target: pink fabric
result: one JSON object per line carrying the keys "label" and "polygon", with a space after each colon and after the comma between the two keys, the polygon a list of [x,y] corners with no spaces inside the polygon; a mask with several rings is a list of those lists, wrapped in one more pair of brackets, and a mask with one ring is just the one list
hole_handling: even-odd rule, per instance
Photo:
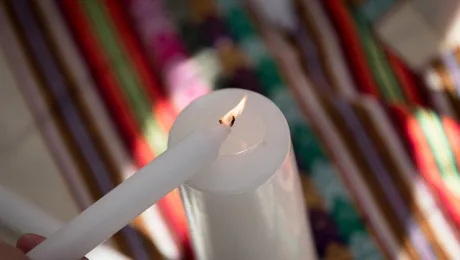
{"label": "pink fabric", "polygon": [[184,46],[179,37],[173,24],[169,19],[164,7],[163,0],[129,0],[127,1],[130,12],[136,23],[137,28],[145,45],[148,46],[147,51],[157,67],[160,70],[168,92],[171,96],[176,109],[181,110],[195,99],[209,92],[211,89],[199,76],[197,69],[188,59],[188,55]]}

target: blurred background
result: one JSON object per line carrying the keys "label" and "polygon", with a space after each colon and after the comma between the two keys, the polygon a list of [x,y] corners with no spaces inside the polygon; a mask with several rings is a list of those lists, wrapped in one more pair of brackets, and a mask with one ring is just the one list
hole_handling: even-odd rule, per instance
{"label": "blurred background", "polygon": [[[460,223],[460,48],[459,2],[454,0],[81,0],[5,0],[0,3],[0,238],[13,244],[22,233],[34,232],[47,236],[166,149],[168,132],[177,114],[194,99],[211,91],[224,88],[243,88],[262,93],[280,107],[289,124],[317,253],[319,259],[394,259],[395,254],[402,259],[423,259],[430,254],[439,259],[457,259],[460,255],[459,227]],[[177,191],[173,191],[92,253],[92,259],[194,259],[184,211]]]}

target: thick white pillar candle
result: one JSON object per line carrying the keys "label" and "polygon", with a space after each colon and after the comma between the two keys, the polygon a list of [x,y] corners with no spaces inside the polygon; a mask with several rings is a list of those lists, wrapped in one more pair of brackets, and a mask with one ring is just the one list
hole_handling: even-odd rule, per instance
{"label": "thick white pillar candle", "polygon": [[218,158],[209,166],[205,168],[180,188],[186,209],[196,254],[199,260],[235,260],[277,260],[282,259],[297,260],[316,259],[305,207],[301,194],[301,187],[292,149],[289,130],[286,120],[281,112],[270,100],[256,93],[238,89],[227,89],[214,92],[198,99],[191,104],[178,116],[170,134],[169,145],[174,146],[180,139],[196,129],[208,126],[214,122],[208,120],[226,113],[245,95],[247,95],[246,106],[233,125],[231,133],[221,147]]}

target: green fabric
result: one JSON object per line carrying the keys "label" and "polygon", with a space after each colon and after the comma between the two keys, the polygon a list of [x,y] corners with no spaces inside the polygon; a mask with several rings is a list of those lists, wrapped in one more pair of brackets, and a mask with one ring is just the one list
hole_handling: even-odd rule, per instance
{"label": "green fabric", "polygon": [[370,25],[366,18],[358,7],[349,7],[350,13],[354,20],[356,28],[357,28],[362,45],[365,52],[367,61],[369,66],[381,92],[386,100],[391,103],[406,103],[405,98],[400,85],[391,68],[382,49],[379,46],[372,34]]}
{"label": "green fabric", "polygon": [[359,5],[359,7],[363,12],[367,19],[372,22],[376,22],[397,3],[396,2],[395,0],[366,0],[363,4]]}
{"label": "green fabric", "polygon": [[99,42],[110,58],[110,61],[122,90],[127,98],[128,103],[136,118],[138,123],[141,127],[144,135],[152,149],[157,155],[166,150],[167,146],[166,139],[166,135],[159,126],[157,121],[153,116],[152,110],[154,105],[146,94],[135,71],[132,67],[126,53],[123,52],[123,48],[119,45],[120,40],[117,36],[108,16],[100,1],[84,0],[80,2],[86,13],[92,22]]}

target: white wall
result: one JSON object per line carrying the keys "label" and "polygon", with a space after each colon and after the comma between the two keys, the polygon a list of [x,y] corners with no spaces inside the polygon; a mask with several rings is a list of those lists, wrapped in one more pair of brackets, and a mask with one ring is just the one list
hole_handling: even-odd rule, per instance
{"label": "white wall", "polygon": [[[78,213],[78,209],[52,157],[37,127],[21,94],[10,70],[4,58],[3,52],[0,48],[0,184],[14,191],[23,196],[60,220],[67,221]],[[10,241],[12,236],[0,226],[0,238]],[[0,213],[6,209],[0,209]]]}

